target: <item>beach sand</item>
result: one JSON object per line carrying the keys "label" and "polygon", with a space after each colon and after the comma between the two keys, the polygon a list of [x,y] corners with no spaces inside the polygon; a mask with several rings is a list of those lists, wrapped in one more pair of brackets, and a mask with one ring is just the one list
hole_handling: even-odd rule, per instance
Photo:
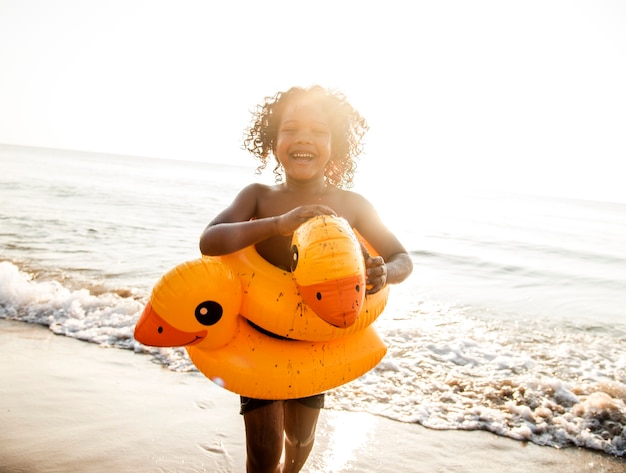
{"label": "beach sand", "polygon": [[[44,327],[0,319],[0,472],[245,472],[245,462],[243,422],[238,412],[238,397],[216,386],[199,373],[173,373],[151,362],[149,357],[125,350],[109,349],[54,334]],[[626,460],[575,448],[561,450],[514,441],[485,432],[436,431],[367,414],[324,409],[321,413],[316,444],[304,472],[430,472],[584,473],[626,473]]]}

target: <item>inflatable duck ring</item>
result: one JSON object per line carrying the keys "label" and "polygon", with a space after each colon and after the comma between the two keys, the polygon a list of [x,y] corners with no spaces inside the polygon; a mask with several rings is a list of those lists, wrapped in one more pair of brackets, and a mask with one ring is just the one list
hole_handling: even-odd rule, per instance
{"label": "inflatable duck ring", "polygon": [[150,299],[135,327],[135,339],[146,345],[166,347],[184,346],[196,367],[212,381],[237,394],[262,399],[292,399],[317,394],[349,382],[373,368],[384,356],[386,348],[371,324],[383,310],[388,294],[387,288],[374,299],[365,295],[364,263],[359,241],[343,219],[325,216],[312,219],[299,228],[292,239],[293,273],[280,270],[264,260],[251,247],[231,255],[216,257],[204,257],[178,265],[161,277],[153,289]]}

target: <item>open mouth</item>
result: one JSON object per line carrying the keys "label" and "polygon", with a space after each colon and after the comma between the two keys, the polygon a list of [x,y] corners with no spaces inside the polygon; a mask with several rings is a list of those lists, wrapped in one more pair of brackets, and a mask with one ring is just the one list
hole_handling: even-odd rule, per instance
{"label": "open mouth", "polygon": [[290,156],[296,161],[305,163],[310,161],[314,159],[316,157],[311,153],[294,153]]}

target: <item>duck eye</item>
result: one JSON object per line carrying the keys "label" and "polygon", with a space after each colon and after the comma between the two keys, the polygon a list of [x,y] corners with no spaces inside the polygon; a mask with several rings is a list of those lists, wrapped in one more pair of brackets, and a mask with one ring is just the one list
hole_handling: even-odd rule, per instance
{"label": "duck eye", "polygon": [[293,245],[291,249],[291,254],[292,258],[291,263],[291,269],[292,273],[296,269],[298,262],[299,255],[297,245]]}
{"label": "duck eye", "polygon": [[214,301],[205,301],[197,305],[195,312],[195,316],[198,322],[203,325],[208,326],[214,325],[221,319],[223,311],[222,306],[218,303]]}

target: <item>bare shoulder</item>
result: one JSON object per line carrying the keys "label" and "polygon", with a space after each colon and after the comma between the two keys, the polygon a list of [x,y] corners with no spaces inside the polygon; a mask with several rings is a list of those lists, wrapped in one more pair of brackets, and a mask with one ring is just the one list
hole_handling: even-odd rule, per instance
{"label": "bare shoulder", "polygon": [[339,190],[338,195],[345,204],[342,212],[351,224],[375,249],[386,260],[397,254],[406,252],[404,247],[393,233],[388,228],[383,222],[384,216],[381,217],[373,205],[367,198],[360,194],[352,191],[343,190]]}
{"label": "bare shoulder", "polygon": [[258,210],[259,202],[264,200],[267,193],[271,191],[271,186],[259,183],[253,183],[244,187],[237,195],[228,207],[221,212],[210,222],[209,226],[221,223],[244,221],[249,220],[258,216]]}
{"label": "bare shoulder", "polygon": [[354,206],[362,207],[373,208],[372,204],[370,203],[368,199],[361,194],[353,191],[347,190],[339,190],[339,192],[343,194],[343,197],[351,202]]}
{"label": "bare shoulder", "polygon": [[258,183],[251,183],[242,189],[234,200],[233,204],[241,204],[245,202],[249,204],[254,203],[256,207],[261,202],[273,196],[276,192],[277,186]]}
{"label": "bare shoulder", "polygon": [[378,218],[375,208],[363,195],[353,191],[341,189],[336,189],[334,192],[335,197],[333,200],[341,203],[337,211],[350,221],[353,226],[357,226],[360,220],[367,219]]}
{"label": "bare shoulder", "polygon": [[252,197],[261,196],[272,190],[273,186],[265,184],[259,183],[251,183],[246,186],[239,192],[239,196]]}

